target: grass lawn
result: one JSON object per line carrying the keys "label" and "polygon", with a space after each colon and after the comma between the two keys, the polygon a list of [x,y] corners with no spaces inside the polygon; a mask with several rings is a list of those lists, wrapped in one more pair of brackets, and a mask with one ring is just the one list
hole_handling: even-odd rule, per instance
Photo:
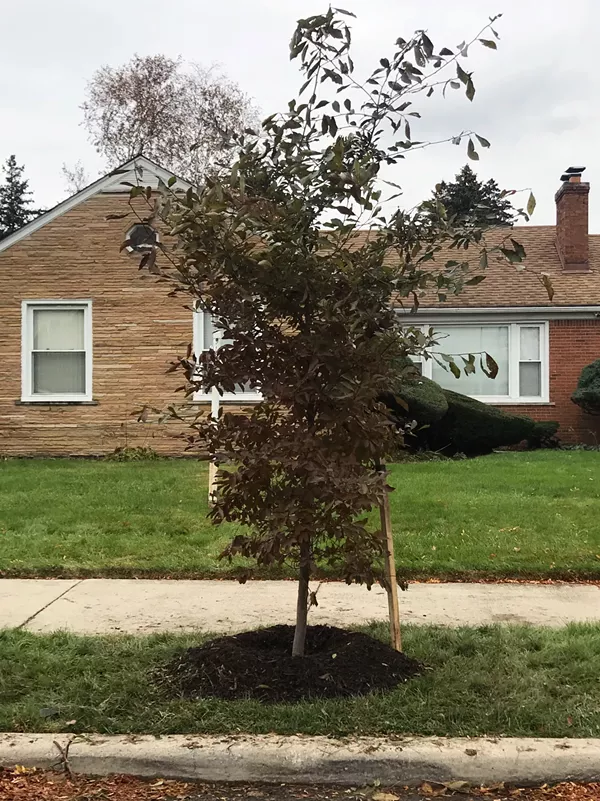
{"label": "grass lawn", "polygon": [[[217,554],[237,529],[232,525],[213,527],[207,520],[207,465],[190,460],[130,462],[67,460],[8,460],[0,463],[0,575],[12,576],[211,576],[227,574],[229,567],[216,561]],[[600,453],[580,451],[539,451],[523,453],[503,453],[471,460],[410,463],[391,466],[391,482],[396,489],[391,498],[398,562],[409,576],[469,577],[474,575],[600,578]]]}
{"label": "grass lawn", "polygon": [[[324,700],[294,704],[264,705],[256,701],[170,700],[148,679],[152,670],[168,661],[176,651],[206,638],[198,635],[155,635],[151,637],[79,637],[64,633],[38,635],[16,630],[0,632],[0,731],[61,731],[115,733],[297,733],[335,735],[392,733],[447,736],[494,735],[567,737],[600,737],[600,626],[578,624],[555,630],[519,626],[448,629],[440,627],[404,627],[406,652],[424,661],[432,670],[389,693],[350,699]],[[377,636],[387,637],[384,623],[364,629]],[[40,710],[55,710],[55,717],[44,717]]]}

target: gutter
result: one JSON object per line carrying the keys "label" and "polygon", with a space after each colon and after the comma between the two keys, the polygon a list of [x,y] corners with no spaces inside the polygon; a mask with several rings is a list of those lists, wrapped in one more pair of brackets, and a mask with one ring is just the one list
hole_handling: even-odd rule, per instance
{"label": "gutter", "polygon": [[534,317],[543,317],[547,319],[591,319],[600,318],[600,305],[589,305],[585,306],[522,306],[500,307],[450,307],[446,308],[432,307],[420,307],[416,314],[401,307],[396,308],[397,314],[403,318],[412,319],[444,319],[458,317],[465,319],[479,317],[486,318],[490,316],[523,319]]}

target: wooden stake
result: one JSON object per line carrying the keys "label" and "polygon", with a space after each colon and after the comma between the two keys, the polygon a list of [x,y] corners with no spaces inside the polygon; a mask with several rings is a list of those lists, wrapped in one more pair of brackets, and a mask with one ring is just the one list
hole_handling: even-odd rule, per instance
{"label": "wooden stake", "polygon": [[[208,503],[209,507],[214,506],[215,496],[215,486],[217,467],[212,459],[209,463],[208,486]],[[213,387],[211,391],[211,415],[214,420],[218,420],[219,412],[219,407],[220,397],[218,391]]]}
{"label": "wooden stake", "polygon": [[209,506],[214,506],[214,495],[216,487],[215,486],[217,470],[217,466],[213,460],[209,461],[208,480],[208,502]]}
{"label": "wooden stake", "polygon": [[[387,583],[390,635],[392,645],[395,650],[402,651],[399,610],[398,589],[395,564],[393,539],[392,535],[391,514],[388,491],[385,491],[380,505],[380,515],[382,532],[385,538],[385,574]],[[388,475],[384,464],[380,469],[384,476]]]}

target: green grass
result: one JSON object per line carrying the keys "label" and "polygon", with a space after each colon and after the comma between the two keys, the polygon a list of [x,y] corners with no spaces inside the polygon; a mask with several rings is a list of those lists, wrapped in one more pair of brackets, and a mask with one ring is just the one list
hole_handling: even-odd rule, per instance
{"label": "green grass", "polygon": [[[208,576],[225,574],[230,567],[217,561],[217,554],[237,529],[233,525],[214,527],[207,521],[206,465],[192,460],[126,462],[65,460],[9,460],[0,463],[0,574],[19,576],[51,575],[62,576]],[[397,561],[408,576],[542,576],[600,578],[600,453],[580,451],[540,451],[528,453],[503,453],[471,460],[405,463],[391,466],[391,482],[397,488],[391,497]]]}
{"label": "green grass", "polygon": [[[343,736],[348,734],[495,735],[562,737],[600,737],[600,626],[578,624],[555,630],[519,626],[448,629],[440,627],[405,627],[404,636],[406,652],[424,661],[432,670],[389,693],[353,699],[325,700],[286,705],[263,705],[256,701],[170,700],[148,678],[178,650],[206,639],[195,635],[155,635],[151,637],[79,637],[63,633],[42,636],[16,630],[0,632],[0,731],[60,731],[114,733],[297,733]],[[379,623],[365,630],[385,638],[385,625]],[[50,719],[39,714],[43,708],[56,708],[58,716]]]}

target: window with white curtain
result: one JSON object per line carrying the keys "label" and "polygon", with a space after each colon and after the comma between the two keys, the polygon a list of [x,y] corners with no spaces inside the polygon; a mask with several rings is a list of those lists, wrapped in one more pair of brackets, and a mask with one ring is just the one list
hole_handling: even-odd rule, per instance
{"label": "window with white curtain", "polygon": [[22,401],[80,401],[91,400],[92,358],[91,301],[25,301],[22,305]]}
{"label": "window with white curtain", "polygon": [[[223,337],[223,332],[216,327],[211,314],[201,310],[196,310],[193,316],[193,330],[194,352],[198,358],[203,351],[219,348],[229,341]],[[220,396],[222,401],[258,401],[263,398],[258,390],[249,386],[241,386],[233,393],[227,392]],[[194,399],[201,401],[210,400],[211,392],[198,391],[194,395]]]}
{"label": "window with white curtain", "polygon": [[[444,387],[487,402],[528,403],[548,402],[549,398],[548,379],[548,332],[547,323],[511,323],[492,324],[441,324],[424,325],[423,330],[427,333],[432,326],[438,344],[430,349],[430,354],[437,354],[438,358],[422,359],[421,364],[422,374],[434,380]],[[480,367],[480,355],[488,353],[498,365],[498,373],[494,379],[487,376]],[[440,354],[451,355],[462,372],[458,379],[442,365],[448,366]],[[465,376],[463,356],[467,359],[469,354],[475,354],[475,372]]]}

